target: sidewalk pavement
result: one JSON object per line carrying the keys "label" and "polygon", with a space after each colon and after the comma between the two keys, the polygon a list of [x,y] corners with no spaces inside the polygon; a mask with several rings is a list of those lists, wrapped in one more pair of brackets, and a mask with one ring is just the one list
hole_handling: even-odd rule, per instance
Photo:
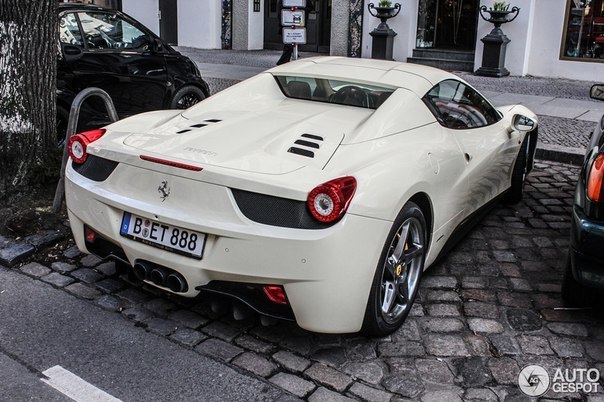
{"label": "sidewalk pavement", "polygon": [[[592,131],[604,113],[604,102],[594,101],[589,98],[589,88],[596,82],[549,78],[527,77],[510,77],[496,78],[475,76],[471,73],[456,73],[484,94],[496,106],[521,103],[540,116],[540,134],[536,157],[542,159],[569,163],[580,165]],[[177,49],[196,62],[203,76],[210,86],[212,93],[218,92],[233,84],[273,67],[282,52],[273,50],[247,51],[221,50],[209,50],[181,47]],[[300,58],[314,57],[318,54],[301,52]]]}

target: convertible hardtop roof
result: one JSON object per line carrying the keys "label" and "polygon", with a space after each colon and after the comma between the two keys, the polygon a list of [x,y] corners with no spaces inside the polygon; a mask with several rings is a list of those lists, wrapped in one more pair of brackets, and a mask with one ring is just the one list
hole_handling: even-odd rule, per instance
{"label": "convertible hardtop roof", "polygon": [[348,81],[355,81],[387,86],[405,88],[411,90],[421,97],[440,81],[447,79],[454,79],[465,82],[458,77],[445,71],[431,67],[415,64],[373,59],[322,56],[302,59],[294,62],[286,63],[268,71],[275,75],[309,76]]}

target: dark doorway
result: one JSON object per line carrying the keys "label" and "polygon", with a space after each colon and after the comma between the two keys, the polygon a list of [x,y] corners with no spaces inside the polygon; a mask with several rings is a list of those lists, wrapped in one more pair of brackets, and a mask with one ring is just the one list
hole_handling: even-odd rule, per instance
{"label": "dark doorway", "polygon": [[[307,43],[300,46],[300,50],[311,52],[329,53],[330,49],[331,21],[331,14],[332,0],[307,0],[307,8],[308,10],[306,18]],[[283,46],[281,33],[280,18],[279,12],[280,8],[278,5],[281,0],[265,0],[264,39],[264,49],[281,49]]]}
{"label": "dark doorway", "polygon": [[178,45],[178,35],[177,12],[177,0],[159,0],[159,17],[160,37],[170,45]]}
{"label": "dark doorway", "polygon": [[418,25],[416,47],[421,48],[447,49],[465,51],[475,51],[479,0],[420,0],[418,15]]}

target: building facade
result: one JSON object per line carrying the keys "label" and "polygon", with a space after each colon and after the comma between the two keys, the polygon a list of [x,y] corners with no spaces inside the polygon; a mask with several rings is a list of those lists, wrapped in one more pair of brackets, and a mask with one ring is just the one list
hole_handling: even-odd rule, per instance
{"label": "building facade", "polygon": [[[520,7],[519,17],[501,27],[511,41],[507,47],[506,68],[514,75],[527,75],[589,80],[604,80],[604,0],[510,0],[510,6]],[[121,8],[170,42],[178,45],[210,49],[232,49],[249,50],[282,48],[277,0],[121,0]],[[494,25],[480,18],[479,7],[492,7],[492,0],[392,0],[401,4],[400,14],[387,22],[395,32],[393,56],[395,60],[436,64],[449,69],[476,71],[482,64],[483,43],[479,40],[490,32]],[[304,51],[355,57],[371,57],[372,38],[369,33],[379,24],[379,20],[371,15],[367,7],[372,1],[360,0],[307,0],[307,44],[300,48]]]}

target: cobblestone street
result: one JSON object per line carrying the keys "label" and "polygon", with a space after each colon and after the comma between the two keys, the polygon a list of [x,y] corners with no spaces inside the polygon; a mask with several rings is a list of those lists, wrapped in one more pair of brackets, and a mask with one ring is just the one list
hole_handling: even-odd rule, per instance
{"label": "cobblestone street", "polygon": [[[569,165],[539,161],[528,179],[523,202],[513,206],[498,205],[446,258],[425,273],[418,301],[403,327],[390,337],[370,339],[353,335],[323,335],[308,333],[285,321],[266,327],[255,314],[238,321],[233,318],[232,310],[206,300],[184,300],[164,295],[153,289],[138,286],[117,275],[114,263],[101,261],[95,257],[81,255],[71,242],[55,244],[69,236],[66,227],[17,241],[0,238],[0,269],[16,271],[118,314],[135,325],[228,365],[243,373],[271,382],[296,397],[313,401],[364,400],[379,401],[402,400],[444,401],[469,400],[528,400],[517,388],[517,374],[526,364],[540,364],[551,370],[559,368],[596,368],[604,373],[604,322],[600,309],[566,310],[560,299],[560,285],[569,242],[569,219],[578,168]],[[550,390],[546,397],[554,399],[583,398],[578,394],[559,394]]]}

